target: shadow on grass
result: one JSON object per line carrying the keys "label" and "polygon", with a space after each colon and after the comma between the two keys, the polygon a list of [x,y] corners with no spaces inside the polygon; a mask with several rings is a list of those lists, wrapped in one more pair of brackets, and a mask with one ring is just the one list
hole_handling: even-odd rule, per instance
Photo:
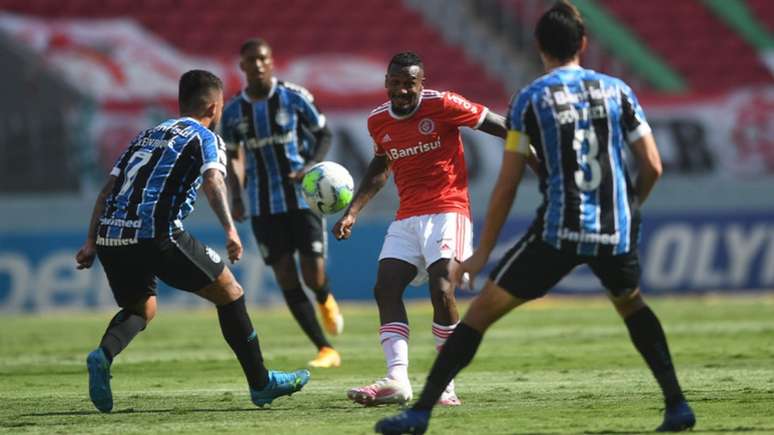
{"label": "shadow on grass", "polygon": [[[157,409],[142,409],[128,408],[116,410],[109,413],[104,413],[94,410],[83,410],[30,413],[17,415],[20,417],[39,417],[72,416],[107,415],[146,414],[176,414],[199,413],[220,413],[243,412],[298,412],[298,408],[294,407],[282,407],[282,405],[273,407],[269,406],[265,407],[225,408],[179,408]],[[338,407],[327,404],[319,406],[306,406],[304,410],[326,410],[337,409],[346,410],[352,407],[347,406],[340,406]],[[12,427],[13,423],[9,424],[0,423],[0,427]]]}

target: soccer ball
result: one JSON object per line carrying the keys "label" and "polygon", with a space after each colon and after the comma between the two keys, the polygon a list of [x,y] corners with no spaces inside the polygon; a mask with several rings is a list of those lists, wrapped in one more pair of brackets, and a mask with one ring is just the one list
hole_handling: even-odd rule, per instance
{"label": "soccer ball", "polygon": [[341,165],[330,161],[323,161],[313,166],[307,171],[302,180],[302,191],[305,199],[311,209],[321,214],[332,214],[340,211],[350,204],[353,197],[354,182],[348,170]]}

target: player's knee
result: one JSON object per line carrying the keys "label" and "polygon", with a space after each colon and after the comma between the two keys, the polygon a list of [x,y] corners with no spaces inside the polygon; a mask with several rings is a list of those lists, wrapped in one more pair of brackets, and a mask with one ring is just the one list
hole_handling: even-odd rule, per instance
{"label": "player's knee", "polygon": [[645,304],[638,287],[616,291],[615,292],[609,291],[608,295],[616,310],[622,318],[627,318],[632,314],[645,306]]}
{"label": "player's knee", "polygon": [[400,292],[395,291],[393,287],[378,283],[377,283],[373,289],[374,297],[376,301],[379,305],[392,303],[401,299]]}

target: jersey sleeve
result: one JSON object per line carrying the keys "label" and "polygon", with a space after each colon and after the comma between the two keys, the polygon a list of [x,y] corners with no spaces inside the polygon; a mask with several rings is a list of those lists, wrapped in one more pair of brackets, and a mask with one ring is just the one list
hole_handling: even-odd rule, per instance
{"label": "jersey sleeve", "polygon": [[506,151],[515,152],[528,156],[530,153],[530,138],[527,132],[525,118],[527,111],[531,104],[530,91],[526,88],[513,97],[509,107],[506,122],[508,132],[506,137],[505,148]]}
{"label": "jersey sleeve", "polygon": [[458,94],[451,92],[443,92],[443,117],[445,121],[457,126],[463,126],[473,128],[478,128],[484,121],[488,112],[488,108],[480,104],[472,102]]}
{"label": "jersey sleeve", "polygon": [[242,144],[242,140],[238,133],[238,129],[241,121],[238,110],[237,112],[238,105],[230,104],[224,111],[220,122],[217,129],[221,136],[222,140],[225,144],[227,151],[232,152],[237,151]]}
{"label": "jersey sleeve", "polygon": [[318,131],[326,126],[326,119],[314,103],[313,95],[309,91],[302,87],[294,84],[285,83],[285,86],[292,91],[293,99],[293,104],[295,109],[299,115],[302,122],[308,127],[310,131],[314,132]]}
{"label": "jersey sleeve", "polygon": [[377,132],[376,131],[376,123],[373,117],[369,117],[367,124],[369,135],[371,136],[374,147],[374,152],[375,156],[384,156],[386,153],[384,149],[380,144],[379,140],[376,136]]}
{"label": "jersey sleeve", "polygon": [[202,166],[200,172],[202,174],[209,169],[213,168],[218,169],[225,177],[226,173],[226,146],[223,139],[217,133],[213,133],[208,131],[208,132],[202,134],[201,137]]}
{"label": "jersey sleeve", "polygon": [[646,119],[644,111],[639,103],[637,98],[629,86],[621,83],[620,87],[621,107],[622,111],[621,116],[621,122],[624,133],[625,132],[628,143],[632,143],[651,132],[651,128]]}

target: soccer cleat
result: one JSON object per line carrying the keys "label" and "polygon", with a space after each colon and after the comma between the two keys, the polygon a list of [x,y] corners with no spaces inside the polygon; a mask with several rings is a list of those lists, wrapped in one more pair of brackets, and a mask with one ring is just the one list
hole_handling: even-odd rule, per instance
{"label": "soccer cleat", "polygon": [[457,396],[455,392],[454,380],[452,380],[447,386],[443,392],[437,403],[438,405],[447,406],[458,406],[462,404],[461,400]]}
{"label": "soccer cleat", "polygon": [[420,435],[425,433],[429,424],[430,412],[412,409],[408,409],[395,416],[383,418],[377,422],[374,428],[374,432],[389,435],[394,435],[405,434]]}
{"label": "soccer cleat", "polygon": [[325,302],[321,304],[318,304],[320,309],[324,328],[330,334],[334,336],[340,335],[343,331],[344,325],[344,320],[337,303],[332,294],[330,292]]}
{"label": "soccer cleat", "polygon": [[88,355],[87,360],[87,365],[89,377],[89,395],[91,400],[94,405],[100,412],[107,413],[111,411],[113,407],[113,402],[112,393],[110,385],[110,363],[101,348],[97,348]]}
{"label": "soccer cleat", "polygon": [[696,418],[691,408],[686,401],[683,401],[671,407],[667,407],[662,424],[656,429],[656,432],[677,432],[692,429],[696,422]]}
{"label": "soccer cleat", "polygon": [[383,378],[372,384],[363,387],[353,388],[347,392],[347,397],[354,402],[367,406],[372,406],[386,404],[397,404],[404,405],[412,399],[412,390],[410,384],[397,381],[390,378]]}
{"label": "soccer cleat", "polygon": [[309,380],[311,373],[307,370],[299,370],[292,372],[286,372],[269,370],[269,382],[262,390],[257,390],[250,388],[251,400],[256,406],[263,407],[264,405],[271,404],[274,399],[281,396],[289,396],[303,388]]}
{"label": "soccer cleat", "polygon": [[330,368],[339,367],[341,364],[341,358],[339,353],[334,349],[330,347],[323,347],[318,353],[316,357],[312,360],[308,362],[308,366],[315,368]]}
{"label": "soccer cleat", "polygon": [[463,405],[461,401],[458,397],[454,391],[450,392],[444,391],[436,404],[443,406],[458,406]]}

